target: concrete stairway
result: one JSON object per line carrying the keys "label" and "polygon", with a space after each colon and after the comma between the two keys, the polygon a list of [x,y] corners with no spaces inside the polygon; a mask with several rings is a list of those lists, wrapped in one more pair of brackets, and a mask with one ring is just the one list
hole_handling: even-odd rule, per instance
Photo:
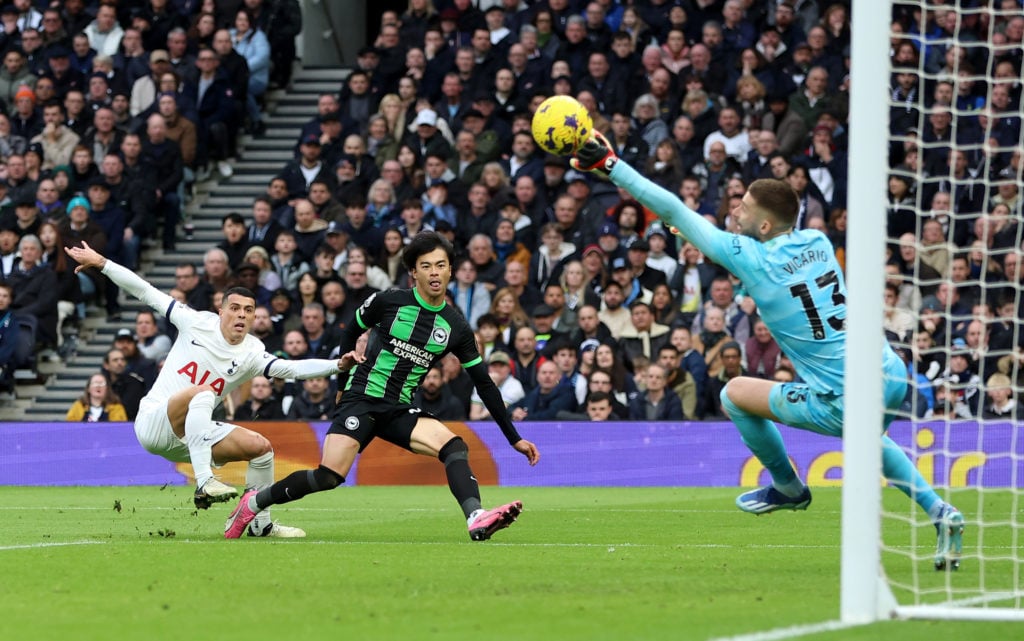
{"label": "concrete stairway", "polygon": [[[294,75],[291,89],[269,92],[266,103],[266,133],[259,137],[241,136],[239,157],[233,164],[234,176],[222,181],[214,169],[214,179],[196,185],[195,196],[186,209],[196,229],[192,240],[180,240],[174,253],[166,253],[159,248],[144,251],[139,272],[154,286],[166,292],[174,286],[174,267],[181,262],[191,262],[201,267],[204,252],[221,241],[220,220],[226,214],[236,210],[248,219],[253,198],[264,193],[271,178],[279,172],[290,158],[302,126],[315,115],[318,95],[326,92],[337,93],[347,71],[339,69],[301,69]],[[135,300],[122,296],[122,322],[108,323],[103,309],[91,308],[81,328],[78,353],[65,363],[41,361],[38,366],[39,378],[17,385],[16,399],[0,404],[0,421],[26,420],[37,421],[62,421],[69,407],[82,392],[90,375],[100,369],[103,356],[112,344],[116,331],[123,327],[134,328],[134,315],[143,307]]]}

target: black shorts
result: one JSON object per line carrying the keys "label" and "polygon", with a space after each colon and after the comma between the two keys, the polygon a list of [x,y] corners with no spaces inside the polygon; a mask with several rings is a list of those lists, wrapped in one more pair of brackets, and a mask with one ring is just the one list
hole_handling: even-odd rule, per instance
{"label": "black shorts", "polygon": [[410,404],[395,404],[380,400],[358,397],[347,399],[343,397],[335,411],[332,424],[327,433],[343,434],[357,440],[360,445],[360,453],[376,436],[410,451],[411,434],[419,418],[435,418],[432,414]]}

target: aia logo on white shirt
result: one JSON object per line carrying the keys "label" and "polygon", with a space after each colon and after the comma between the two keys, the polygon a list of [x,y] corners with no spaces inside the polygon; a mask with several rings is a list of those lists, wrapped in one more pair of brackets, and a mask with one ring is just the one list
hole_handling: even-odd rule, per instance
{"label": "aia logo on white shirt", "polygon": [[[189,379],[192,385],[210,385],[214,392],[219,396],[223,393],[226,383],[224,379],[220,377],[210,380],[211,372],[207,370],[199,371],[199,365],[194,361],[188,363],[178,370],[177,373],[184,376]],[[232,362],[233,366],[236,363]]]}

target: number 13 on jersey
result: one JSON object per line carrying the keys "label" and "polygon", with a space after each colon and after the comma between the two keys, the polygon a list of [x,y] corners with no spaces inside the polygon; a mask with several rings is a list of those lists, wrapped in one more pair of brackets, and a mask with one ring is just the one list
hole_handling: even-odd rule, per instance
{"label": "number 13 on jersey", "polygon": [[[812,332],[814,340],[825,340],[825,331],[820,312],[816,306],[807,283],[800,283],[790,287],[791,296],[800,300]],[[834,306],[845,305],[845,297],[841,290],[837,273],[833,270],[817,278],[814,282],[820,291],[832,285],[831,301]],[[834,331],[842,331],[845,327],[845,318],[837,315],[833,315],[824,319]]]}

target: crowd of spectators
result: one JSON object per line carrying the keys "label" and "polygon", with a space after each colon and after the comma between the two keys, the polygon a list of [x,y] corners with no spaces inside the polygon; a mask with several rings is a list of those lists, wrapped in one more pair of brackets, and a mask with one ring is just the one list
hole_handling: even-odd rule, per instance
{"label": "crowd of spectators", "polygon": [[904,409],[915,417],[1020,420],[1024,366],[1024,339],[1019,321],[1024,315],[1019,265],[1022,254],[1021,69],[1024,16],[1019,2],[1000,1],[935,7],[926,21],[894,22],[891,48],[893,67],[889,131],[890,135],[887,228],[890,245],[883,323],[888,339],[905,355],[912,384]]}
{"label": "crowd of spectators", "polygon": [[[344,326],[367,291],[361,273],[378,270],[396,286],[406,285],[398,266],[403,242],[422,228],[447,234],[459,251],[450,295],[477,331],[481,350],[516,419],[696,419],[724,417],[717,395],[730,377],[752,375],[782,381],[799,380],[738,281],[666,229],[627,194],[571,170],[564,159],[540,154],[530,133],[530,113],[549,95],[569,94],[581,101],[620,156],[724,229],[732,228],[731,211],[754,179],[786,180],[800,196],[799,226],[827,233],[845,266],[848,182],[850,26],[848,2],[785,0],[484,2],[411,0],[405,13],[384,12],[377,41],[359,52],[357,65],[338,95],[321,96],[319,127],[311,122],[297,146],[299,158],[280,174],[295,211],[312,203],[320,228],[290,219],[285,207],[271,204],[272,216],[295,233],[284,252],[267,247],[273,265],[295,265],[297,253],[316,276],[291,305],[324,304],[327,325]],[[1020,294],[1020,78],[1024,22],[1018,0],[965,3],[893,4],[891,25],[890,206],[888,218],[890,288],[884,307],[887,336],[906,358],[912,385],[906,409],[913,416],[1018,417],[1021,371]],[[418,392],[417,402],[447,419],[487,417],[454,363],[442,363]],[[342,300],[315,295],[326,277],[342,279]],[[271,316],[287,319],[284,303],[271,303]],[[347,275],[356,248],[357,284]],[[318,193],[321,180],[337,202]],[[316,250],[309,233],[323,234]]]}
{"label": "crowd of spectators", "polygon": [[64,343],[90,305],[103,305],[111,323],[120,319],[117,287],[96,273],[74,274],[75,265],[64,255],[63,247],[85,241],[108,257],[135,269],[143,243],[160,243],[165,251],[175,250],[184,203],[194,182],[216,175],[229,177],[239,131],[264,132],[259,104],[269,85],[288,86],[302,17],[297,0],[136,0],[64,1],[14,0],[0,4],[0,282],[10,286],[11,301],[4,301],[0,331],[0,387],[9,389],[14,368],[31,364],[35,356],[58,358],[69,354],[75,342]]}
{"label": "crowd of spectators", "polygon": [[[581,101],[620,156],[726,231],[733,228],[731,211],[754,179],[786,180],[800,196],[798,227],[821,230],[844,261],[848,184],[850,24],[848,3],[810,0],[486,1],[410,0],[405,12],[384,11],[375,41],[359,51],[355,66],[337,93],[322,94],[289,159],[248,211],[223,217],[224,241],[198,265],[180,264],[175,295],[198,309],[216,308],[218,292],[236,282],[255,288],[260,306],[254,331],[274,351],[291,358],[329,354],[360,303],[380,288],[409,286],[400,264],[404,242],[423,229],[445,234],[458,249],[450,296],[477,332],[480,349],[516,420],[583,419],[712,419],[725,417],[717,395],[730,378],[746,374],[781,381],[799,380],[738,281],[668,230],[627,194],[572,170],[564,158],[541,155],[530,134],[530,114],[548,95],[569,94]],[[906,410],[916,416],[1018,417],[1021,369],[1020,83],[1024,20],[1018,0],[893,5],[892,10],[888,286],[884,309],[887,337],[905,354],[912,385]],[[319,417],[333,385],[272,381],[235,399],[235,407],[251,416]],[[448,356],[425,379],[415,401],[444,419],[487,417],[458,363]]]}

